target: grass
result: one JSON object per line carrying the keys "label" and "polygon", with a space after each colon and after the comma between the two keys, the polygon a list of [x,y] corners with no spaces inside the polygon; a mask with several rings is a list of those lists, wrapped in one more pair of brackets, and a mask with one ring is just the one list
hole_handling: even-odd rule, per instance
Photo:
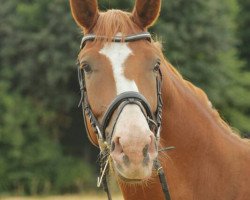
{"label": "grass", "polygon": [[[108,198],[104,195],[89,194],[87,195],[82,194],[80,195],[68,195],[56,196],[52,196],[34,197],[0,197],[1,200],[105,200]],[[121,196],[113,195],[113,199],[118,200],[123,200],[123,198]]]}

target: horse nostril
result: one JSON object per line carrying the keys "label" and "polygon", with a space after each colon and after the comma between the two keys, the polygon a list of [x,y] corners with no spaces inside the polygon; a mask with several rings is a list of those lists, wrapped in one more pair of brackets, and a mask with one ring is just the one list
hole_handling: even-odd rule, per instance
{"label": "horse nostril", "polygon": [[120,137],[115,137],[113,141],[111,143],[110,152],[114,154],[114,153],[118,155],[122,153],[123,152],[123,148],[120,142]]}
{"label": "horse nostril", "polygon": [[129,166],[130,162],[129,157],[126,155],[123,156],[123,161],[126,166]]}
{"label": "horse nostril", "polygon": [[149,153],[149,144],[146,144],[148,145],[144,145],[146,146],[144,147],[142,152],[143,152],[144,159],[145,158],[147,158]]}
{"label": "horse nostril", "polygon": [[144,157],[143,162],[143,166],[148,166],[150,159],[149,155],[148,153],[146,157]]}
{"label": "horse nostril", "polygon": [[112,153],[115,149],[115,142],[112,142],[111,147],[111,151]]}
{"label": "horse nostril", "polygon": [[143,151],[143,158],[144,156],[143,162],[143,166],[147,166],[150,160],[149,155],[149,144],[147,144],[146,146],[145,144],[145,148],[144,146],[142,153]]}

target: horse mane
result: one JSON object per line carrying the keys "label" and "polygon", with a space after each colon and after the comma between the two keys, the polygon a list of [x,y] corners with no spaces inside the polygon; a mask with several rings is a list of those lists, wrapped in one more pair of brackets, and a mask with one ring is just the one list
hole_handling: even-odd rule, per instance
{"label": "horse mane", "polygon": [[[189,81],[185,80],[181,74],[176,69],[168,60],[164,55],[162,51],[162,43],[158,41],[157,41],[153,43],[157,50],[161,55],[164,59],[163,63],[165,67],[167,67],[177,80],[196,97],[197,100],[206,108],[208,112],[210,112],[212,116],[219,125],[228,133],[236,137],[237,138],[241,138],[240,134],[237,129],[233,128],[226,122],[224,120],[219,113],[213,106],[206,93],[200,88],[196,86],[192,83]],[[244,139],[246,142],[250,143],[250,139]]]}
{"label": "horse mane", "polygon": [[[105,12],[101,12],[99,17],[93,29],[87,33],[94,32],[98,36],[105,36],[106,39],[105,42],[111,42],[113,37],[117,35],[117,34],[121,34],[121,36],[126,36],[131,34],[135,34],[139,32],[144,31],[133,21],[131,13],[119,10],[112,9]],[[222,127],[226,132],[230,133],[236,137],[240,138],[239,133],[233,130],[221,117],[219,113],[213,106],[205,92],[201,89],[197,87],[190,82],[184,79],[182,75],[169,63],[162,53],[161,42],[157,41],[153,43],[156,49],[157,49],[164,59],[164,64],[183,85],[186,88],[193,93],[202,105],[207,108],[208,112],[210,112],[213,117]],[[96,40],[98,41],[98,37]]]}
{"label": "horse mane", "polygon": [[[170,64],[166,59],[165,61],[165,66],[167,66],[175,76],[183,85],[186,88],[195,95],[195,96],[203,106],[207,108],[208,112],[210,112],[215,120],[215,121],[219,123],[226,132],[232,134],[232,135],[238,137],[236,138],[241,138],[239,132],[235,130],[226,123],[220,115],[218,111],[214,108],[206,93],[201,89],[190,82],[184,79],[182,75],[176,70],[174,66]],[[249,143],[250,141],[249,139],[249,141],[247,140]]]}

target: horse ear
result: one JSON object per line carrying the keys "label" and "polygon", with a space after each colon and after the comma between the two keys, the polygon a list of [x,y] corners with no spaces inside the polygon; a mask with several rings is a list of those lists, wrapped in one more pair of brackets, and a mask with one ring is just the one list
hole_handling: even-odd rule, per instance
{"label": "horse ear", "polygon": [[91,29],[95,24],[98,18],[99,14],[98,5],[97,0],[70,0],[70,5],[72,14],[77,24],[87,30]]}
{"label": "horse ear", "polygon": [[133,12],[133,17],[136,23],[137,24],[142,28],[147,28],[153,25],[153,24],[157,19],[160,13],[161,5],[161,0],[136,0],[136,4],[134,9]]}

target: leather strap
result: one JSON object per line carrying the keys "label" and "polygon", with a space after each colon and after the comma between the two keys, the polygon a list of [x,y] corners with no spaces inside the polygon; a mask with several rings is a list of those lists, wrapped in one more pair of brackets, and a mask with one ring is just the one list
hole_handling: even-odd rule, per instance
{"label": "leather strap", "polygon": [[154,166],[155,168],[159,177],[160,182],[162,187],[162,190],[164,194],[165,198],[165,200],[171,200],[170,194],[169,191],[167,184],[166,177],[164,173],[164,171],[158,159],[156,161],[155,159]]}
{"label": "leather strap", "polygon": [[125,92],[117,96],[112,102],[109,106],[104,115],[102,125],[103,123],[103,131],[107,127],[114,112],[120,105],[122,102],[127,101],[129,105],[130,104],[136,104],[135,102],[137,101],[141,103],[146,112],[147,116],[153,119],[153,115],[149,104],[144,96],[137,92],[129,91],[131,92]]}
{"label": "leather strap", "polygon": [[[144,39],[149,41],[150,43],[151,41],[151,34],[148,32],[142,32],[142,33],[130,35],[125,37],[121,36],[117,36],[113,37],[112,42],[131,42],[140,40]],[[80,47],[80,50],[83,49],[86,44],[87,41],[93,41],[97,39],[100,40],[107,40],[108,38],[104,36],[97,36],[94,34],[86,34],[82,39]]]}

